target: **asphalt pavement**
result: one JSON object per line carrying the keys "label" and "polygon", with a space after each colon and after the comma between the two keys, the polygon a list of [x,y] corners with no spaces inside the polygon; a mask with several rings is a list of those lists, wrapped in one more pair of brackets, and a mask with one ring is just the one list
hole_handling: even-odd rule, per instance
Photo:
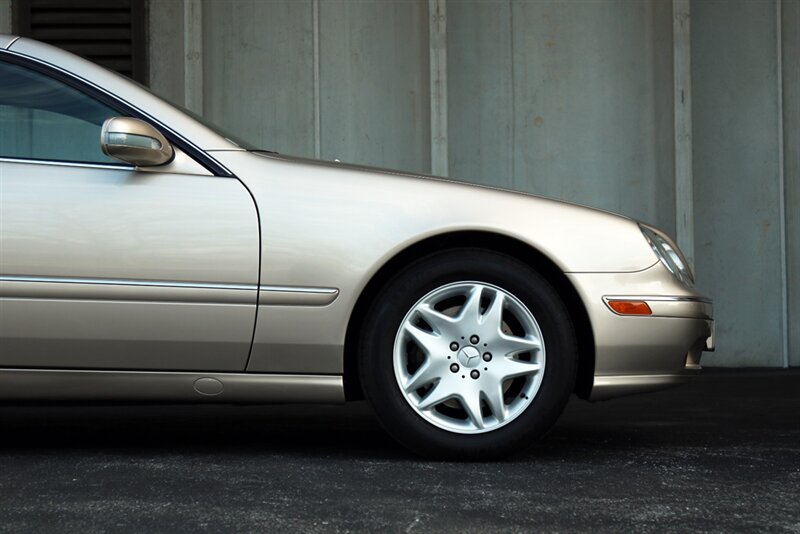
{"label": "asphalt pavement", "polygon": [[275,532],[282,531],[423,532],[604,531],[666,532],[707,531],[800,532],[800,370],[782,371],[707,372],[690,384],[661,392],[592,404],[573,399],[554,430],[533,449],[500,463],[431,462],[414,457],[387,437],[363,402],[339,406],[0,406],[0,532]]}

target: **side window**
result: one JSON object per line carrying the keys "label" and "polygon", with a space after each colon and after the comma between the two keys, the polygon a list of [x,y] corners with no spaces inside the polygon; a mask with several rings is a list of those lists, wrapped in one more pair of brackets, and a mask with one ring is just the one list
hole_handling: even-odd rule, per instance
{"label": "side window", "polygon": [[100,148],[100,133],[103,122],[109,117],[120,115],[116,111],[69,86],[45,75],[18,65],[0,61],[0,157],[87,163],[120,164],[118,160],[105,155]]}

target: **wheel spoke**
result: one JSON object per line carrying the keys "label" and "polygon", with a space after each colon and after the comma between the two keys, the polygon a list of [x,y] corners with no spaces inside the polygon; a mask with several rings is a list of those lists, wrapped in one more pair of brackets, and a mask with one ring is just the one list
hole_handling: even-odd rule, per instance
{"label": "wheel spoke", "polygon": [[441,335],[444,335],[448,333],[453,325],[458,321],[440,312],[428,304],[421,304],[416,309],[420,317],[433,328],[433,330]]}
{"label": "wheel spoke", "polygon": [[501,332],[503,321],[503,316],[504,302],[505,298],[503,294],[499,292],[495,292],[495,296],[486,311],[481,320],[481,323],[496,327],[497,333]]}
{"label": "wheel spoke", "polygon": [[506,408],[503,397],[502,384],[499,383],[483,392],[483,397],[492,413],[499,423],[506,419]]}
{"label": "wheel spoke", "polygon": [[413,375],[409,377],[404,387],[405,391],[408,392],[414,391],[435,381],[440,378],[438,371],[438,366],[433,363],[430,357],[425,360],[425,361]]}
{"label": "wheel spoke", "polygon": [[428,410],[445,401],[455,396],[455,392],[451,389],[447,388],[441,379],[427,394],[424,398],[421,399],[417,405],[418,410]]}
{"label": "wheel spoke", "polygon": [[497,372],[503,381],[520,376],[522,376],[534,374],[540,371],[542,366],[539,363],[513,359],[504,357],[502,362],[498,362]]}
{"label": "wheel spoke", "polygon": [[417,345],[430,355],[434,350],[440,340],[440,336],[434,333],[428,332],[407,321],[403,327],[406,333],[415,341]]}
{"label": "wheel spoke", "polygon": [[465,321],[463,320],[478,322],[480,318],[480,304],[483,288],[480,286],[476,286],[471,288],[466,300],[458,316],[458,322]]}
{"label": "wheel spoke", "polygon": [[469,393],[466,395],[460,395],[459,398],[460,403],[470,419],[476,428],[480,429],[484,428],[484,419],[481,411],[480,398],[477,394],[471,396]]}
{"label": "wheel spoke", "polygon": [[511,356],[526,352],[540,350],[542,346],[540,340],[532,337],[519,337],[506,335],[501,333],[498,339],[498,344],[495,350],[506,356]]}

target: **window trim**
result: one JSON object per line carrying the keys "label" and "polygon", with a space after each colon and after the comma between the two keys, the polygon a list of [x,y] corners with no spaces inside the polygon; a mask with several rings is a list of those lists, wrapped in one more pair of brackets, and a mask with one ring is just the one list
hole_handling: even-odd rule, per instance
{"label": "window trim", "polygon": [[[183,136],[156,118],[110,92],[95,84],[57,66],[36,58],[5,49],[0,51],[0,62],[6,62],[18,65],[33,70],[65,84],[127,116],[143,120],[157,127],[165,137],[213,175],[218,177],[235,178],[233,173]],[[83,164],[78,162],[62,162],[66,164],[89,165],[105,165],[89,163]],[[25,160],[31,162],[45,162],[54,160]],[[120,168],[110,163],[110,168]]]}
{"label": "window trim", "polygon": [[31,164],[39,164],[55,166],[62,166],[86,168],[95,168],[109,170],[125,170],[134,171],[137,167],[124,163],[117,164],[111,163],[105,164],[101,163],[79,162],[56,160],[49,159],[47,160],[41,159],[8,157],[0,155],[0,162]]}

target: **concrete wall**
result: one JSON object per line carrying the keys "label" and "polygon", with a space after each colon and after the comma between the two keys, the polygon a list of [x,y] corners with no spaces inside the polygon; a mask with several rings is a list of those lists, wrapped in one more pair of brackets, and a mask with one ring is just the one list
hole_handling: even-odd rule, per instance
{"label": "concrete wall", "polygon": [[568,2],[448,2],[448,30],[450,174],[459,178],[532,192],[616,211],[662,226],[674,235],[675,225],[673,178],[672,71],[672,10],[670,1]]}
{"label": "concrete wall", "polygon": [[[673,8],[671,0],[609,0],[601,2],[452,1],[447,1],[447,97],[449,174],[458,178],[548,195],[616,211],[660,225],[674,235],[676,228],[673,107]],[[696,269],[700,286],[712,294],[717,304],[719,352],[704,359],[706,364],[763,366],[800,365],[800,163],[799,2],[794,0],[705,0],[692,2],[693,154]],[[428,2],[421,0],[351,1],[333,0],[203,1],[203,113],[233,130],[237,128],[263,146],[288,153],[421,171],[430,171],[430,83]],[[152,87],[178,101],[184,96],[182,47],[182,2],[150,2]]]}
{"label": "concrete wall", "polygon": [[259,141],[260,145],[281,152],[313,156],[314,128],[311,1],[267,2],[250,0],[234,2],[203,2],[203,43],[215,43],[203,50],[204,100],[204,115],[246,138]]}
{"label": "concrete wall", "polygon": [[320,1],[320,33],[321,155],[323,159],[337,159],[424,172],[430,171],[430,113],[428,55],[428,3],[423,1],[355,2],[344,0]]}
{"label": "concrete wall", "polygon": [[[222,126],[266,148],[289,154],[342,160],[426,172],[430,169],[429,99],[427,1],[352,2],[333,0],[317,3],[310,0],[288,0],[265,2],[258,0],[219,1],[209,0],[202,2],[203,21],[202,30],[203,114]],[[182,29],[172,26],[177,19],[182,24],[183,2],[150,2],[151,48],[151,87],[171,100],[183,100],[183,58],[167,45],[183,50]]]}

